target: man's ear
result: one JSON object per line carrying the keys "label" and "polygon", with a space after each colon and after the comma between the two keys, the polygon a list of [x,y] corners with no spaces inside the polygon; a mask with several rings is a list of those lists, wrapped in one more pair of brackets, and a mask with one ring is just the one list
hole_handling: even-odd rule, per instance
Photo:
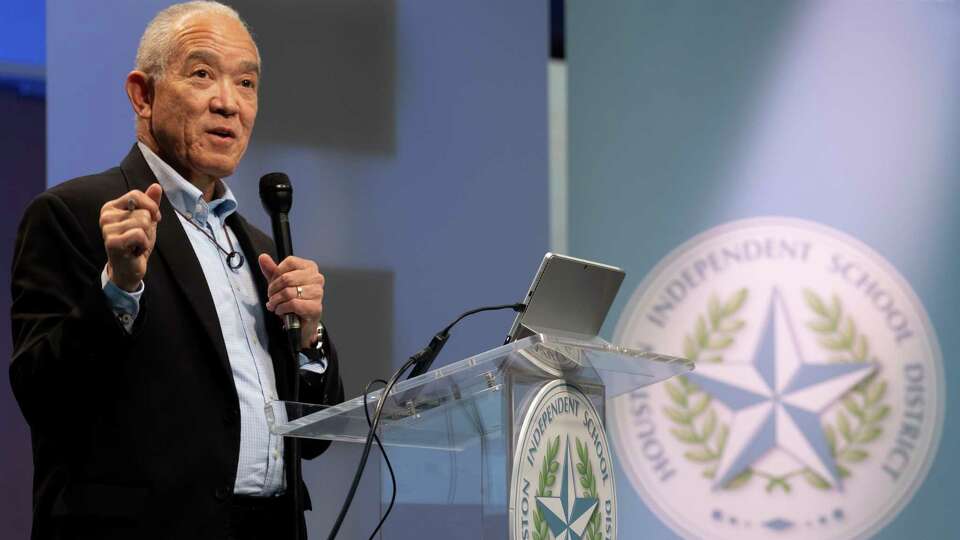
{"label": "man's ear", "polygon": [[141,71],[134,70],[128,74],[125,83],[125,89],[135,114],[140,118],[149,119],[152,113],[152,104],[154,96],[152,81],[148,75]]}

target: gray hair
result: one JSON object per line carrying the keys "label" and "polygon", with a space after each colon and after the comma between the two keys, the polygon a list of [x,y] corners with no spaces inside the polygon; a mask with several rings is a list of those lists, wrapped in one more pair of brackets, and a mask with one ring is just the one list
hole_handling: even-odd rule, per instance
{"label": "gray hair", "polygon": [[[135,69],[141,71],[154,78],[161,78],[175,50],[175,36],[179,26],[187,17],[199,13],[214,13],[226,16],[236,20],[252,35],[247,25],[233,8],[219,2],[211,0],[194,0],[172,5],[159,12],[151,21],[146,28],[141,38],[135,59]],[[259,61],[260,55],[255,41],[254,46]]]}

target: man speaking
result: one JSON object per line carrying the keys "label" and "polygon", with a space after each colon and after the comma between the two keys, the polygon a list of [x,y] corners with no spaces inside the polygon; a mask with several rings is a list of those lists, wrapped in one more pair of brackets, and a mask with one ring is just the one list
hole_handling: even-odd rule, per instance
{"label": "man speaking", "polygon": [[[291,256],[275,262],[273,241],[242,218],[230,188],[221,180],[233,173],[246,149],[257,116],[260,56],[248,29],[234,10],[216,2],[187,2],[160,11],[145,30],[125,87],[136,118],[136,143],[119,167],[64,183],[40,195],[27,209],[19,230],[12,274],[14,352],[10,371],[14,393],[31,428],[35,470],[33,538],[293,538],[303,533],[303,510],[311,505],[299,475],[294,447],[269,432],[264,407],[271,400],[291,398],[298,384],[301,402],[336,403],[344,399],[335,352],[320,323],[325,282],[314,262]],[[303,329],[299,351],[291,351],[281,321],[287,313],[299,317]],[[315,457],[326,447],[320,443],[302,444],[303,457]]]}

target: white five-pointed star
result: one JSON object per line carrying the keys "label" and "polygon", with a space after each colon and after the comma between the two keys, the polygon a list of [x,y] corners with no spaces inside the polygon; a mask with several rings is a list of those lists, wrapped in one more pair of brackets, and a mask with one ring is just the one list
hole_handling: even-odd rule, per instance
{"label": "white five-pointed star", "polygon": [[839,474],[821,426],[820,415],[835,401],[877,369],[875,363],[813,364],[804,361],[790,316],[780,293],[774,288],[761,335],[751,362],[747,364],[731,364],[698,365],[689,379],[733,411],[729,436],[714,478],[714,489],[719,489],[773,449],[779,448],[835,486],[840,486]]}

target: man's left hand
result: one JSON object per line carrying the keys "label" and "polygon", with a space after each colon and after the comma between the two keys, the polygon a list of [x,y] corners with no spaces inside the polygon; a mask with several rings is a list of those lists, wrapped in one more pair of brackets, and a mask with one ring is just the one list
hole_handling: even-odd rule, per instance
{"label": "man's left hand", "polygon": [[268,295],[267,309],[281,317],[290,313],[296,314],[301,319],[301,348],[311,348],[317,340],[316,329],[321,318],[323,309],[322,304],[325,280],[315,262],[290,255],[278,264],[267,254],[261,254],[258,259],[261,270],[268,282]]}

